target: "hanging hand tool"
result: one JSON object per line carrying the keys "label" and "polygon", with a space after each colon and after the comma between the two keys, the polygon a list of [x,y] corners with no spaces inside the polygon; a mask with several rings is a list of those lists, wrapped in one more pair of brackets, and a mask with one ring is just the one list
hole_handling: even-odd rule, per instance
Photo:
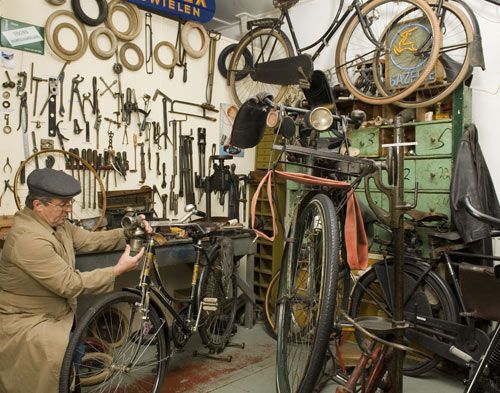
{"label": "hanging hand tool", "polygon": [[213,86],[214,80],[214,76],[216,48],[217,41],[220,39],[221,35],[219,32],[210,31],[208,35],[210,40],[209,43],[208,73],[206,89],[206,102],[201,105],[204,109],[212,111],[217,112],[217,111],[212,103]]}
{"label": "hanging hand tool", "polygon": [[9,190],[10,190],[14,196],[15,198],[15,195],[14,188],[9,184],[9,180],[7,179],[8,180],[4,180],[4,189],[1,195],[0,196],[0,205],[1,207],[1,203],[4,196],[8,189]]}
{"label": "hanging hand tool", "polygon": [[13,169],[10,163],[10,160],[8,156],[6,159],[6,162],[3,167],[3,172],[6,173],[7,173],[6,169],[9,169],[9,173],[12,173]]}
{"label": "hanging hand tool", "polygon": [[103,162],[103,166],[104,166],[103,170],[105,171],[103,176],[105,176],[106,180],[106,191],[110,190],[109,189],[109,178],[110,172],[109,174],[110,160],[109,151],[107,150],[104,151]]}
{"label": "hanging hand tool", "polygon": [[86,122],[85,112],[81,95],[78,86],[85,79],[78,74],[72,79],[71,97],[70,100],[70,110],[69,119],[72,120],[72,113],[74,98],[75,94],[77,97],[78,101],[83,120]]}
{"label": "hanging hand tool", "polygon": [[118,111],[122,113],[123,105],[123,96],[121,80],[121,74],[123,71],[123,66],[120,64],[119,59],[119,55],[118,48],[115,53],[116,58],[116,62],[113,65],[113,71],[116,75],[117,73],[118,85],[118,92],[117,96],[118,100]]}
{"label": "hanging hand tool", "polygon": [[162,218],[165,219],[166,219],[167,211],[167,204],[168,196],[166,193],[161,195],[162,209]]}
{"label": "hanging hand tool", "polygon": [[127,130],[128,127],[125,123],[124,131],[122,139],[122,145],[128,145],[129,143],[128,135],[128,131]]}
{"label": "hanging hand tool", "polygon": [[[86,202],[86,176],[85,178],[86,167],[87,166],[83,165],[82,170],[82,183],[81,181],[82,186],[83,208],[85,208]],[[81,158],[83,161],[87,161],[87,153],[86,149],[82,149],[81,154]]]}
{"label": "hanging hand tool", "polygon": [[[64,86],[63,88],[65,77],[65,70],[66,66],[71,62],[67,61],[66,61],[58,75],[57,79],[59,86],[60,93],[59,112],[60,117],[64,117],[65,112],[64,103]],[[71,116],[70,119],[71,121]]]}
{"label": "hanging hand tool", "polygon": [[141,172],[141,180],[139,181],[142,185],[145,182],[146,178],[145,156],[144,144],[143,142],[142,142],[138,144],[140,147],[140,156],[141,162],[140,160]]}
{"label": "hanging hand tool", "polygon": [[89,92],[83,94],[83,107],[85,110],[85,103],[88,102],[91,108],[92,112],[94,112],[93,105],[93,103],[90,97],[91,97],[91,93]]}
{"label": "hanging hand tool", "polygon": [[79,135],[83,130],[80,126],[77,119],[74,119],[73,122],[73,128],[74,134]]}
{"label": "hanging hand tool", "polygon": [[153,74],[153,67],[154,63],[153,58],[153,43],[152,20],[152,14],[148,11],[145,15],[145,49],[144,53],[146,69],[147,74]]}
{"label": "hanging hand tool", "polygon": [[[99,159],[97,150],[93,150],[92,153],[92,159],[94,167],[94,168],[96,171],[97,174],[99,170]],[[93,203],[92,208],[95,209],[96,209],[96,205],[97,185],[97,176],[94,176],[94,186]]]}
{"label": "hanging hand tool", "polygon": [[243,215],[242,219],[243,223],[246,223],[246,208],[248,200],[247,197],[247,186],[250,180],[249,176],[244,176],[239,178],[240,181],[243,181],[243,184],[240,188],[240,197],[239,202],[244,204],[243,205]]}
{"label": "hanging hand tool", "polygon": [[93,76],[92,81],[92,112],[94,115],[99,113],[100,112],[99,107],[98,94],[99,90],[97,84],[97,77]]}
{"label": "hanging hand tool", "polygon": [[3,82],[2,86],[3,88],[7,88],[11,89],[15,87],[16,86],[15,82],[12,81],[9,74],[7,70],[5,72],[7,78],[7,82]]}
{"label": "hanging hand tool", "polygon": [[156,152],[156,168],[157,176],[160,176],[161,175],[160,166],[160,156],[159,152]]}
{"label": "hanging hand tool", "polygon": [[102,97],[108,90],[112,96],[115,97],[115,93],[110,89],[117,83],[117,80],[114,80],[109,86],[102,77],[103,76],[99,77],[99,78],[103,84],[104,84],[106,88],[103,92],[99,93],[99,97],[100,95]]}
{"label": "hanging hand tool", "polygon": [[[91,207],[92,179],[92,174],[89,168],[88,179],[88,194],[87,207],[89,208]],[[92,167],[94,163],[93,160],[93,152],[91,148],[86,148],[86,152],[87,161]]]}
{"label": "hanging hand tool", "polygon": [[[33,148],[32,149],[33,154],[35,154],[39,151],[38,150],[36,142],[36,136],[34,131],[31,132]],[[39,165],[38,156],[35,156],[35,163],[36,169],[39,169]]]}
{"label": "hanging hand tool", "polygon": [[17,74],[19,78],[17,82],[16,92],[16,96],[20,96],[23,91],[25,90],[27,82],[27,76],[26,72],[22,71]]}
{"label": "hanging hand tool", "polygon": [[134,157],[134,169],[132,169],[129,171],[133,173],[137,172],[137,138],[137,134],[134,133],[133,136]]}
{"label": "hanging hand tool", "polygon": [[[177,66],[183,67],[183,82],[186,83],[187,81],[187,71],[186,52],[183,47],[181,40],[182,23],[179,20],[175,48],[177,49],[178,53],[178,61],[176,65]],[[169,77],[171,80],[174,76],[174,70],[175,66],[170,69]]]}
{"label": "hanging hand tool", "polygon": [[165,189],[167,185],[166,182],[166,162],[162,163],[162,179],[161,188]]}
{"label": "hanging hand tool", "polygon": [[33,117],[36,116],[36,110],[38,98],[38,93],[39,83],[42,82],[48,82],[48,79],[41,78],[33,76],[31,78],[32,83],[33,82],[35,82],[35,93],[33,103]]}
{"label": "hanging hand tool", "polygon": [[199,196],[198,203],[200,203],[203,195],[205,191],[205,187],[204,183],[206,174],[205,165],[206,136],[206,129],[199,127],[198,130],[198,139],[197,143],[198,147],[199,165],[199,175],[195,174],[195,185],[199,190]]}
{"label": "hanging hand tool", "polygon": [[[179,114],[192,117],[201,118],[212,121],[217,121],[217,118],[206,115],[207,110],[215,112],[220,112],[214,108],[213,109],[204,107],[203,105],[191,102],[184,101],[178,100],[172,100],[170,108],[170,113]],[[200,108],[202,112],[201,114],[191,113],[183,111],[174,110],[174,105],[182,105]]]}
{"label": "hanging hand tool", "polygon": [[94,125],[94,129],[96,132],[96,148],[99,149],[99,132],[101,124],[102,118],[102,117],[99,111],[96,117]]}
{"label": "hanging hand tool", "polygon": [[19,121],[19,124],[17,130],[21,129],[21,125],[23,125],[23,133],[26,133],[28,129],[28,118],[27,97],[27,92],[23,92],[20,97]]}
{"label": "hanging hand tool", "polygon": [[[59,126],[59,124],[63,122],[63,120],[58,121],[55,128],[57,138],[58,138],[59,143],[62,150],[65,150],[64,143],[65,140],[68,141],[70,140],[64,136],[61,132]],[[83,150],[82,151],[83,153]]]}

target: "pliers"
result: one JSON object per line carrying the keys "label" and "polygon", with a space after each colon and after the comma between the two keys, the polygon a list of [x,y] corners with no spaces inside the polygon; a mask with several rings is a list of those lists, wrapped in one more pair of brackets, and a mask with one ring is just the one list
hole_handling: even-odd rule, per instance
{"label": "pliers", "polygon": [[0,205],[1,207],[1,202],[3,197],[5,194],[7,190],[9,190],[15,195],[13,187],[9,184],[9,180],[7,179],[8,180],[4,180],[4,189],[1,195],[0,196]]}
{"label": "pliers", "polygon": [[6,168],[9,168],[11,174],[13,170],[13,169],[10,163],[9,158],[10,157],[7,157],[5,165],[3,167],[3,172],[6,173]]}
{"label": "pliers", "polygon": [[22,132],[26,133],[28,129],[28,118],[27,97],[27,92],[25,92],[21,94],[20,99],[19,122],[19,124],[17,130],[21,129],[21,125],[24,125],[24,131]]}

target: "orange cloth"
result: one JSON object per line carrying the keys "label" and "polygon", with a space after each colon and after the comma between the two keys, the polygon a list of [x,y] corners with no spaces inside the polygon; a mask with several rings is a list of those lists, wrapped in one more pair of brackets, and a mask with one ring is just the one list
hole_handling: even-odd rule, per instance
{"label": "orange cloth", "polygon": [[[277,231],[274,208],[272,200],[272,178],[273,174],[303,184],[324,186],[338,188],[346,188],[351,185],[347,182],[333,180],[300,173],[277,171],[268,171],[259,184],[252,198],[251,207],[251,224],[258,236],[273,242]],[[361,270],[366,268],[368,264],[368,243],[360,208],[354,190],[350,190],[348,196],[346,210],[346,217],[344,226],[345,242],[347,254],[347,262],[352,270]],[[255,211],[259,195],[265,184],[266,186],[266,192],[269,204],[271,208],[273,231],[272,236],[269,236],[255,228]]]}

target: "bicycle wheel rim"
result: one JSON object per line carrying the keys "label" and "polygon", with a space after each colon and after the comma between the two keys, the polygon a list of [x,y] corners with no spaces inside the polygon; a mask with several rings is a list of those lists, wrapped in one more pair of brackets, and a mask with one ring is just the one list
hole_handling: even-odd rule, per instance
{"label": "bicycle wheel rim", "polygon": [[[150,307],[147,315],[141,312],[138,305],[142,297],[131,293],[114,293],[90,308],[83,317],[71,339],[63,361],[60,380],[60,392],[68,392],[73,382],[72,368],[78,369],[79,378],[75,382],[75,388],[85,393],[127,391],[158,392],[164,375],[168,358],[168,351],[164,333],[166,321],[160,319],[154,308]],[[117,321],[117,314],[121,315]]]}
{"label": "bicycle wheel rim", "polygon": [[265,28],[251,31],[243,37],[234,52],[229,65],[228,76],[228,81],[232,97],[235,103],[239,106],[249,98],[256,96],[258,93],[265,92],[272,95],[275,101],[279,102],[286,92],[286,86],[277,85],[255,81],[252,77],[252,73],[258,63],[265,61],[276,60],[293,56],[293,49],[288,39],[281,32],[271,29]]}
{"label": "bicycle wheel rim", "polygon": [[[429,106],[441,101],[450,95],[467,77],[471,75],[472,70],[470,63],[472,54],[473,34],[473,29],[466,15],[457,7],[450,3],[446,2],[442,4],[444,12],[442,19],[442,42],[436,66],[435,76],[430,75],[431,81],[426,81],[414,92],[410,96],[394,103],[402,108],[413,108]],[[434,10],[437,5],[433,5]]]}
{"label": "bicycle wheel rim", "polygon": [[274,339],[278,338],[277,337],[276,328],[276,301],[278,293],[280,276],[280,271],[278,271],[272,278],[266,291],[264,302],[264,324],[266,332]]}
{"label": "bicycle wheel rim", "polygon": [[[361,316],[366,316],[371,315],[392,318],[392,308],[387,302],[388,293],[384,294],[374,268],[372,268],[359,279],[353,292],[350,315],[354,318]],[[458,321],[458,316],[457,305],[453,299],[451,290],[447,284],[435,273],[430,271],[424,280],[418,288],[418,291],[425,294],[429,302],[431,309],[431,316],[448,321]],[[407,345],[429,355],[429,357],[420,357],[414,353],[406,355],[403,368],[403,372],[407,375],[412,376],[418,376],[427,372],[436,367],[440,360],[440,358],[424,348],[412,345],[411,341],[404,344]],[[424,273],[425,269],[405,263],[405,275],[417,279]],[[365,337],[360,332],[356,332],[355,336],[359,346]],[[407,310],[412,311],[412,300],[410,299],[406,303]],[[380,309],[379,304],[382,304],[385,310]],[[392,263],[388,263],[388,267],[392,268]],[[392,277],[388,275],[388,281]]]}
{"label": "bicycle wheel rim", "polygon": [[[378,47],[368,39],[356,14],[352,17],[342,32],[337,46],[336,57],[336,67],[340,80],[355,97],[370,104],[388,104],[405,98],[418,88],[431,72],[437,59],[440,45],[441,36],[437,19],[431,7],[422,0],[404,0],[395,2],[391,0],[375,0],[364,4],[362,8],[362,14],[367,18],[375,40],[383,45]],[[394,78],[390,70],[396,69],[401,70],[401,75],[408,74],[408,78]],[[375,82],[376,77],[387,87],[380,92]],[[388,29],[389,24],[395,20],[399,21],[397,25],[392,28]],[[392,64],[390,69],[385,64]]]}
{"label": "bicycle wheel rim", "polygon": [[277,360],[277,385],[279,392],[310,392],[316,383],[321,369],[332,329],[332,320],[335,308],[339,254],[339,246],[337,220],[333,203],[326,195],[321,194],[316,196],[307,204],[297,220],[294,237],[297,241],[293,244],[289,265],[282,266],[281,274],[277,329],[278,335]]}
{"label": "bicycle wheel rim", "polygon": [[207,298],[213,298],[217,299],[217,309],[214,311],[202,311],[202,316],[200,320],[199,333],[204,344],[210,349],[219,352],[223,350],[227,344],[231,335],[236,312],[237,300],[237,291],[236,276],[233,261],[226,261],[221,257],[221,253],[218,248],[215,253],[210,257],[211,263],[205,269],[201,278],[200,289],[200,300]]}

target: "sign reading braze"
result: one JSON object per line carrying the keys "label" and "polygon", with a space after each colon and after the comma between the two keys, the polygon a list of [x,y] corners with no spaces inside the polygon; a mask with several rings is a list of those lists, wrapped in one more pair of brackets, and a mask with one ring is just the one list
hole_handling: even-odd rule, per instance
{"label": "sign reading braze", "polygon": [[126,0],[130,3],[132,3],[145,10],[150,11],[165,16],[177,17],[186,20],[191,20],[203,23],[210,21],[214,16],[216,7],[215,4],[215,0]]}

